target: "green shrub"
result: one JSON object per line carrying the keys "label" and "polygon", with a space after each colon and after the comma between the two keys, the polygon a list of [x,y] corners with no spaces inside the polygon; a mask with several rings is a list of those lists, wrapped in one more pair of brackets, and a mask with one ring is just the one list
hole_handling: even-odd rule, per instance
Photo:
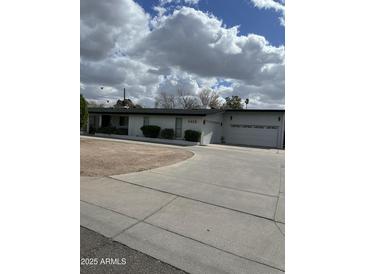
{"label": "green shrub", "polygon": [[113,134],[122,135],[128,135],[128,129],[124,128],[118,128],[118,130],[117,128]]}
{"label": "green shrub", "polygon": [[89,129],[89,133],[91,134],[98,133],[109,134],[124,135],[128,135],[128,129],[124,128],[118,128],[110,126],[106,127],[101,127],[95,130],[94,128],[90,127]]}
{"label": "green shrub", "polygon": [[87,125],[88,117],[88,104],[84,97],[80,93],[80,129],[85,129]]}
{"label": "green shrub", "polygon": [[165,139],[173,139],[174,135],[174,130],[170,128],[165,128],[167,129],[163,129],[161,132],[161,137]]}
{"label": "green shrub", "polygon": [[117,129],[114,127],[101,127],[95,130],[97,131],[95,132],[100,133],[109,134],[113,134],[115,133]]}
{"label": "green shrub", "polygon": [[154,125],[145,125],[140,128],[143,133],[144,136],[147,137],[153,138],[157,138],[160,132],[161,127]]}
{"label": "green shrub", "polygon": [[201,132],[193,130],[186,130],[184,135],[184,139],[187,141],[195,142],[199,142],[200,141],[201,133]]}

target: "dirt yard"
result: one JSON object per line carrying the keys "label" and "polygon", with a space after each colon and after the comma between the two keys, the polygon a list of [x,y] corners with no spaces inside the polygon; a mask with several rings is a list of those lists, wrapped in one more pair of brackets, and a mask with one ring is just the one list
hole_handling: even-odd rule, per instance
{"label": "dirt yard", "polygon": [[189,158],[193,156],[193,153],[185,150],[150,145],[126,143],[115,141],[110,141],[86,139],[80,139],[80,176],[105,176],[121,174],[145,170],[173,164]]}

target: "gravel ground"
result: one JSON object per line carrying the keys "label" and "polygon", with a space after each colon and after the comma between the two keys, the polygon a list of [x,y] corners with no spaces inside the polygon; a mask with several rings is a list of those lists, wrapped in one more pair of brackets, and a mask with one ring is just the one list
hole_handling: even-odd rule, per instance
{"label": "gravel ground", "polygon": [[[185,274],[185,272],[140,252],[130,248],[117,242],[115,242],[95,232],[80,226],[80,273],[91,274],[117,273],[130,274],[135,274],[139,273],[148,274]],[[108,258],[116,259],[111,263],[106,263]],[[125,260],[125,265],[122,264],[123,257]],[[91,262],[95,263],[93,265],[89,264]]]}
{"label": "gravel ground", "polygon": [[193,156],[193,153],[185,150],[172,148],[146,145],[144,144],[136,144],[99,140],[80,139],[80,176],[108,176],[140,171],[173,164],[189,158]]}

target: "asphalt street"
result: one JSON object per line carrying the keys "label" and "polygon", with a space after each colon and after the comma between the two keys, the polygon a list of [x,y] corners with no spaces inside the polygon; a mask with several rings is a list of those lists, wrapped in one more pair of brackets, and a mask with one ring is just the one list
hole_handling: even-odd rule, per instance
{"label": "asphalt street", "polygon": [[[134,274],[138,273],[153,274],[184,274],[185,272],[158,260],[152,257],[123,245],[86,228],[80,226],[80,265],[80,273],[95,274],[117,273]],[[123,257],[125,260],[125,264],[123,264]]]}

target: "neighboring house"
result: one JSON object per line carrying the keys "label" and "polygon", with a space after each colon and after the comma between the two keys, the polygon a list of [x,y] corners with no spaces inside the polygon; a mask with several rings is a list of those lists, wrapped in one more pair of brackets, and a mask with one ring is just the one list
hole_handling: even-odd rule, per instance
{"label": "neighboring house", "polygon": [[140,128],[144,125],[156,125],[161,127],[161,129],[168,128],[174,129],[176,139],[183,139],[185,130],[196,130],[201,132],[201,144],[219,143],[265,147],[283,148],[284,144],[285,110],[253,109],[231,110],[199,109],[188,110],[186,109],[173,109],[143,108],[139,109],[93,108],[89,108],[89,127],[97,128],[102,127],[111,126],[125,129],[126,135],[133,136],[144,136]]}

